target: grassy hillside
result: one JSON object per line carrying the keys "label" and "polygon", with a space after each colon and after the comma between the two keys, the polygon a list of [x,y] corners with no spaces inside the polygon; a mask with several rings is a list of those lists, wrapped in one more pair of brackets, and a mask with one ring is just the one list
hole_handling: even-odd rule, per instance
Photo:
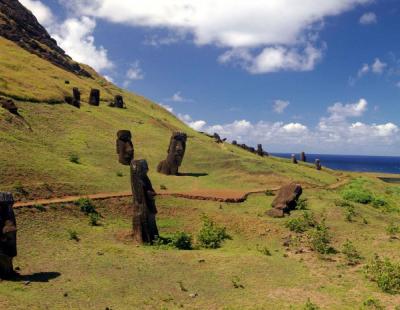
{"label": "grassy hillside", "polygon": [[[212,139],[189,128],[166,110],[142,97],[122,90],[106,81],[90,69],[95,79],[80,77],[60,69],[38,57],[23,50],[11,42],[0,38],[0,94],[15,98],[23,119],[10,115],[6,110],[0,109],[0,183],[4,189],[20,192],[26,190],[26,197],[45,197],[60,194],[87,193],[128,190],[130,186],[127,177],[129,168],[120,165],[115,154],[115,135],[119,129],[129,129],[133,132],[136,158],[146,158],[150,165],[150,175],[157,188],[162,184],[170,190],[179,191],[214,189],[234,189],[251,190],[276,186],[291,179],[315,186],[336,183],[339,174],[326,170],[318,172],[312,166],[302,165],[295,166],[285,160],[273,158],[261,158],[228,144],[218,145]],[[171,132],[175,130],[187,131],[189,137],[187,150],[181,171],[191,176],[167,177],[155,173],[155,168],[160,160],[165,158]],[[65,95],[70,94],[74,86],[81,88],[83,103],[80,110],[66,104],[47,104],[62,101]],[[103,101],[100,107],[93,107],[86,104],[91,87],[100,89]],[[114,95],[122,93],[128,108],[123,110],[107,107]],[[78,156],[80,164],[70,162],[70,155]]]}

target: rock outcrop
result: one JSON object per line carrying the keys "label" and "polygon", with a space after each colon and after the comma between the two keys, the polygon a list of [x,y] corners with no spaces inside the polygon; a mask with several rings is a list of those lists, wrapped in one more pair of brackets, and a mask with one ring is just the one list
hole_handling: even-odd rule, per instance
{"label": "rock outcrop", "polygon": [[29,52],[49,61],[53,64],[72,73],[87,77],[91,77],[90,73],[83,69],[79,64],[75,62],[58,46],[56,41],[52,38],[50,36],[46,30],[38,21],[35,16],[18,1],[16,0],[0,0],[0,36],[14,42]]}
{"label": "rock outcrop", "polygon": [[289,213],[296,208],[298,200],[302,194],[302,187],[298,184],[292,183],[281,187],[276,197],[272,203],[272,209],[267,212],[267,215],[274,217],[284,217],[284,215]]}

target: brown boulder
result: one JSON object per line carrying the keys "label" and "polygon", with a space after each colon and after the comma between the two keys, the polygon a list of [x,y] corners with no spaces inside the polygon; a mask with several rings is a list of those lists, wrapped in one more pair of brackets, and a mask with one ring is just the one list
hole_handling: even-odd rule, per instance
{"label": "brown boulder", "polygon": [[0,98],[0,103],[2,107],[3,108],[7,110],[11,113],[17,115],[19,115],[18,110],[18,108],[13,101],[13,100],[8,99],[1,97]]}
{"label": "brown boulder", "polygon": [[277,195],[272,203],[272,209],[266,212],[268,216],[275,217],[283,217],[284,215],[289,213],[296,208],[298,200],[302,193],[302,188],[300,184],[292,183],[281,187]]}

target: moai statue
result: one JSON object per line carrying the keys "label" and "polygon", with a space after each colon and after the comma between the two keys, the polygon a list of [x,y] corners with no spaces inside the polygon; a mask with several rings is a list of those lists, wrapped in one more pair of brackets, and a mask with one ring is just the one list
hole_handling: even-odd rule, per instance
{"label": "moai statue", "polygon": [[168,152],[167,158],[159,163],[157,170],[160,173],[167,175],[178,175],[178,170],[182,163],[186,148],[187,137],[186,133],[180,132],[174,132],[171,137]]}
{"label": "moai statue", "polygon": [[247,150],[252,153],[256,153],[256,149],[253,147],[248,147]]}
{"label": "moai statue", "polygon": [[16,237],[17,231],[15,215],[14,216],[13,207],[14,201],[11,193],[0,192],[0,279],[6,279],[15,276],[16,274],[13,268],[13,263],[12,261],[15,256],[17,256],[17,244]]}
{"label": "moai statue", "polygon": [[99,106],[100,104],[100,90],[96,89],[91,89],[89,100],[89,104],[93,106]]}
{"label": "moai statue", "polygon": [[291,156],[291,160],[293,164],[297,164],[298,162],[295,154],[292,154]]}
{"label": "moai statue", "polygon": [[262,146],[262,144],[258,144],[257,149],[257,155],[258,155],[262,157],[264,156],[264,152]]}
{"label": "moai statue", "polygon": [[321,163],[319,159],[316,159],[315,162],[315,166],[317,170],[322,170],[322,166]]}
{"label": "moai statue", "polygon": [[124,165],[130,165],[134,157],[134,149],[132,141],[132,136],[130,131],[128,130],[121,130],[117,132],[117,134],[116,149],[119,156],[119,162]]}
{"label": "moai statue", "polygon": [[148,165],[146,160],[133,160],[131,163],[131,183],[133,198],[133,220],[132,224],[133,228],[132,234],[135,242],[142,244],[145,243],[153,243],[159,234],[156,222],[156,218],[157,210],[154,198],[156,194],[148,177]]}
{"label": "moai statue", "polygon": [[284,217],[284,215],[289,213],[296,208],[298,200],[302,194],[303,190],[300,184],[292,183],[281,187],[277,195],[272,203],[272,209],[266,212],[268,216],[275,217]]}
{"label": "moai statue", "polygon": [[305,152],[302,152],[300,156],[300,160],[303,162],[307,162],[307,160]]}
{"label": "moai statue", "polygon": [[232,145],[233,145],[237,146],[237,142],[238,141],[234,140],[232,141]]}
{"label": "moai statue", "polygon": [[73,103],[72,105],[78,108],[80,108],[81,93],[80,92],[78,88],[74,87],[73,90]]}
{"label": "moai statue", "polygon": [[114,101],[114,106],[117,108],[121,108],[122,110],[125,106],[123,98],[121,95],[116,95]]}
{"label": "moai statue", "polygon": [[18,110],[18,108],[13,101],[13,100],[8,99],[1,97],[0,98],[0,103],[2,107],[3,108],[7,110],[12,114],[17,115],[19,115]]}
{"label": "moai statue", "polygon": [[213,136],[213,137],[216,143],[223,143],[223,142],[218,133],[214,133]]}

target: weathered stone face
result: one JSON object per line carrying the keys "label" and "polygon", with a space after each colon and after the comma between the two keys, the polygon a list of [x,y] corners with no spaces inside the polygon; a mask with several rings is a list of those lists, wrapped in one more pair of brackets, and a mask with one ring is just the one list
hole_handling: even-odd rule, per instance
{"label": "weathered stone face", "polygon": [[264,156],[264,152],[263,149],[262,144],[258,144],[257,149],[257,155],[262,156]]}
{"label": "weathered stone face", "polygon": [[291,159],[291,160],[293,164],[297,164],[298,162],[295,154],[292,154]]}
{"label": "weathered stone face", "polygon": [[17,115],[19,115],[17,106],[15,104],[12,100],[1,97],[0,98],[0,103],[2,107],[3,108],[7,110],[11,113]]}
{"label": "weathered stone face", "polygon": [[300,156],[300,160],[303,162],[307,162],[307,160],[305,152],[302,152]]}
{"label": "weathered stone face", "polygon": [[158,230],[155,217],[157,213],[154,197],[156,194],[153,188],[150,180],[147,175],[148,169],[148,165],[146,160],[133,160],[130,165],[131,169],[131,183],[133,198],[133,209],[132,232],[134,240],[138,243],[152,243],[158,235]]}
{"label": "weathered stone face", "polygon": [[93,106],[99,106],[100,104],[100,90],[96,89],[91,89],[89,100],[89,104]]}
{"label": "weathered stone face", "polygon": [[119,162],[124,165],[130,165],[130,164],[134,157],[134,149],[132,141],[132,136],[130,131],[128,130],[119,130],[117,134],[116,149],[119,156]]}
{"label": "weathered stone face", "polygon": [[315,162],[315,166],[317,170],[322,170],[322,166],[321,163],[319,159],[316,159]]}
{"label": "weathered stone face", "polygon": [[218,133],[214,133],[213,137],[216,143],[222,143],[223,142]]}
{"label": "weathered stone face", "polygon": [[13,206],[14,202],[12,194],[8,193],[0,192],[0,277],[3,278],[10,276],[13,272],[12,259],[13,257],[17,256],[17,244],[16,239],[17,227],[15,217],[13,210]]}
{"label": "weathered stone face", "polygon": [[302,193],[302,187],[298,184],[292,183],[281,187],[276,197],[272,203],[272,209],[267,212],[268,215],[274,217],[283,217],[285,213],[289,213],[296,208],[298,199],[299,199]]}
{"label": "weathered stone face", "polygon": [[77,108],[80,108],[81,102],[80,103],[81,97],[81,96],[80,92],[78,88],[74,87],[72,91],[72,98],[71,96],[67,96],[65,97],[65,101],[66,103],[71,105]]}
{"label": "weathered stone face", "polygon": [[178,175],[178,170],[182,163],[184,156],[186,148],[187,135],[182,132],[174,132],[172,135],[169,146],[168,151],[167,160],[161,161],[157,168],[158,172],[168,175]]}
{"label": "weathered stone face", "polygon": [[120,95],[116,95],[114,101],[114,107],[118,108],[122,108],[121,109],[125,107],[124,101],[122,96]]}

